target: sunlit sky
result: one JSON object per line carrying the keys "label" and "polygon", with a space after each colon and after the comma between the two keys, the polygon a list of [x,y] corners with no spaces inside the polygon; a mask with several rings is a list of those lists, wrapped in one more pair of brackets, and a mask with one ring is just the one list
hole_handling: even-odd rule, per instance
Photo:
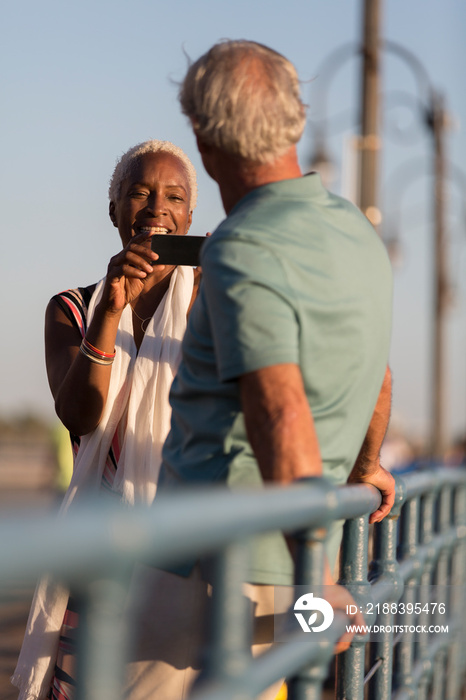
{"label": "sunlit sky", "polygon": [[[238,0],[234,3],[217,0],[162,2],[143,0],[16,1],[3,6],[0,49],[2,56],[2,157],[0,199],[2,227],[2,289],[0,300],[3,331],[0,352],[0,415],[6,417],[30,410],[50,419],[55,414],[45,374],[43,343],[44,311],[49,298],[63,289],[94,282],[104,276],[109,258],[119,250],[119,238],[108,217],[107,186],[116,158],[129,147],[148,138],[169,139],[183,148],[193,160],[199,174],[199,201],[190,232],[202,235],[224,218],[216,186],[204,173],[192,134],[178,107],[176,81],[183,79],[187,54],[195,59],[220,38],[249,38],[266,44],[290,57],[299,71],[310,120],[322,116],[315,89],[324,83],[327,96],[328,148],[338,170],[345,145],[358,126],[359,62],[349,58],[330,80],[320,71],[323,60],[342,45],[361,40],[362,0]],[[391,362],[394,378],[394,420],[412,434],[426,436],[428,429],[430,382],[432,205],[431,142],[418,114],[411,107],[426,96],[420,93],[411,67],[393,53],[383,51],[384,133],[380,190],[385,232],[396,227],[400,238],[401,261],[395,270],[394,322]],[[381,0],[384,38],[400,43],[417,57],[426,70],[432,85],[443,92],[452,123],[447,139],[448,160],[460,167],[466,163],[466,93],[464,89],[466,5],[463,0]],[[464,431],[466,420],[466,267],[465,192],[455,176],[450,187],[448,222],[448,263],[453,296],[447,326],[447,411],[450,436]],[[313,146],[313,131],[309,125],[298,148],[302,165],[307,171]],[[332,188],[340,192],[338,176]]]}

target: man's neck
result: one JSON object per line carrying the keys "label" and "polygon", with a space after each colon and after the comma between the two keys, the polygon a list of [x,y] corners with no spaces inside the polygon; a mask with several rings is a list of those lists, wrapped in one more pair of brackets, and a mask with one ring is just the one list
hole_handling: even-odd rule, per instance
{"label": "man's neck", "polygon": [[226,214],[247,194],[261,186],[284,180],[292,179],[300,177],[302,173],[298,163],[296,147],[292,146],[285,154],[268,164],[252,164],[226,155],[217,151],[214,156],[212,177],[217,181]]}

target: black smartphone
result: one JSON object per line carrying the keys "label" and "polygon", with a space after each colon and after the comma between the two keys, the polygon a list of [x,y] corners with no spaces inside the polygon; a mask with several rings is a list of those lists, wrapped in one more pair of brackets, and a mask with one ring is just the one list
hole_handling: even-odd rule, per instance
{"label": "black smartphone", "polygon": [[200,250],[206,240],[205,236],[158,234],[151,236],[151,249],[159,255],[158,260],[154,261],[154,265],[162,264],[195,266],[199,265]]}

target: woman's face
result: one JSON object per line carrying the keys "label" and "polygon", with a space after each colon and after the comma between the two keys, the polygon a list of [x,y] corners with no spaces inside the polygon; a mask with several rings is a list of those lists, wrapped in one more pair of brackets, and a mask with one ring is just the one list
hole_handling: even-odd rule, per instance
{"label": "woman's face", "polygon": [[130,175],[122,182],[119,201],[110,203],[110,216],[115,226],[117,225],[124,247],[136,233],[146,232],[162,234],[185,235],[189,229],[192,217],[189,207],[191,193],[185,168],[179,159],[168,153],[146,153],[134,163]]}

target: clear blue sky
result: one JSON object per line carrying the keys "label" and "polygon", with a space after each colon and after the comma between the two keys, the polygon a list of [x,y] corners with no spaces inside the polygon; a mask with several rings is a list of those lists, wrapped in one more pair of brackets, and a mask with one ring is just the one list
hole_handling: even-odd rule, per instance
{"label": "clear blue sky", "polygon": [[[199,172],[199,201],[191,231],[201,235],[224,218],[215,184],[204,175],[191,132],[177,105],[175,81],[182,79],[186,64],[184,51],[194,59],[222,37],[257,39],[286,55],[297,65],[311,117],[318,114],[319,105],[313,103],[313,85],[319,81],[319,66],[325,57],[342,44],[359,41],[361,30],[361,0],[238,0],[234,3],[217,0],[180,0],[176,3],[135,0],[17,1],[2,8],[1,46],[2,60],[2,163],[0,196],[2,228],[2,292],[0,297],[3,331],[1,348],[0,413],[6,416],[30,409],[52,417],[53,407],[46,380],[43,356],[43,316],[49,297],[65,288],[92,283],[104,275],[109,258],[118,250],[119,240],[107,216],[107,184],[116,158],[129,147],[150,137],[172,140],[188,152]],[[428,176],[429,142],[419,123],[403,147],[384,135],[383,205],[387,220],[400,210],[403,263],[395,272],[394,330],[391,359],[394,376],[394,413],[410,431],[426,433],[429,392],[429,306],[431,295],[431,181]],[[448,137],[449,156],[459,167],[466,163],[466,93],[464,89],[466,4],[461,0],[383,0],[384,36],[409,48],[424,65],[433,84],[444,92],[456,127]],[[449,260],[455,299],[448,322],[448,408],[452,432],[461,431],[466,423],[466,236],[459,206],[466,193],[452,185],[449,224]],[[329,115],[338,117],[339,130],[332,129],[329,145],[336,163],[340,162],[343,136],[350,134],[357,120],[358,80],[356,60],[345,64],[329,86]],[[384,53],[384,91],[406,91],[415,94],[415,84],[409,69],[397,58]],[[390,110],[383,119],[391,134],[410,123],[409,109]],[[415,157],[420,159],[419,172],[400,194],[398,168],[408,168]],[[307,129],[300,146],[301,163],[306,169],[312,146],[312,131]]]}

